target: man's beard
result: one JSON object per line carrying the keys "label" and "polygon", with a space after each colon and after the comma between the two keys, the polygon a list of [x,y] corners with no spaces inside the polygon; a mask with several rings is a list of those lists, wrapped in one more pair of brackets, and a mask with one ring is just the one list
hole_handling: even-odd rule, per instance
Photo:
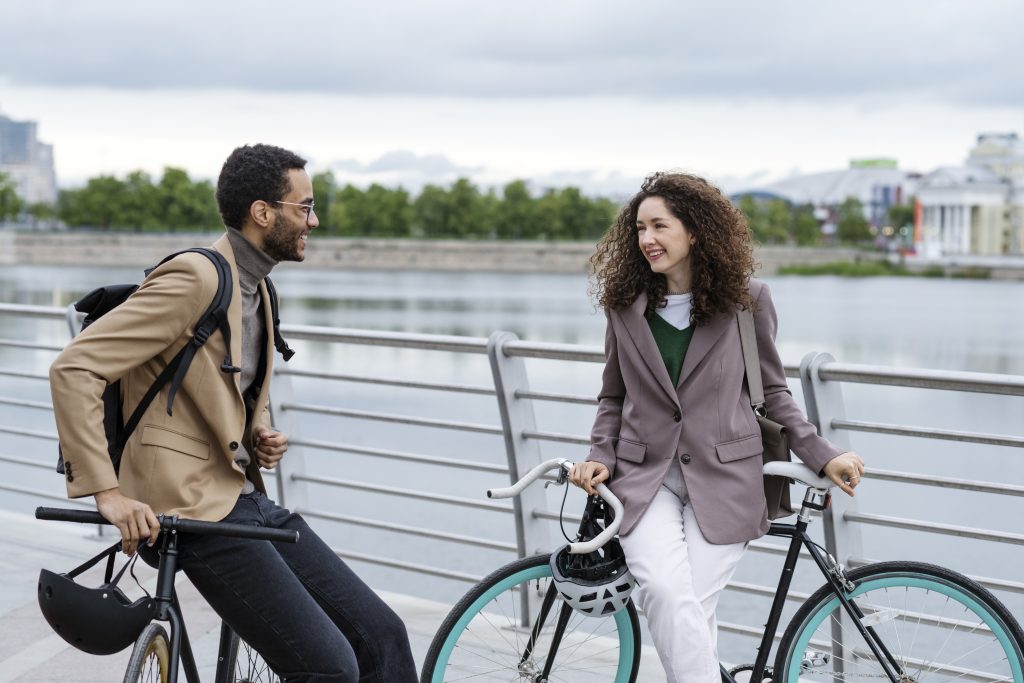
{"label": "man's beard", "polygon": [[299,252],[298,244],[302,230],[289,229],[285,217],[278,214],[271,229],[264,238],[263,251],[277,262],[288,261],[304,261],[304,255]]}

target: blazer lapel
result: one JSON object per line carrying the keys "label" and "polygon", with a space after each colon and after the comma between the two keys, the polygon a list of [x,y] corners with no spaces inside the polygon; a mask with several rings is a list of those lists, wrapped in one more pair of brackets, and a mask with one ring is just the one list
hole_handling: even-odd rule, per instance
{"label": "blazer lapel", "polygon": [[697,366],[710,351],[721,336],[735,321],[735,314],[717,314],[708,324],[695,329],[689,346],[686,352],[680,374],[678,387],[681,387]]}
{"label": "blazer lapel", "polygon": [[273,311],[265,281],[261,281],[258,286],[258,291],[261,298],[264,316],[266,345],[263,352],[265,360],[265,375],[261,378],[256,379],[261,382],[261,390],[256,402],[256,416],[258,417],[268,402],[275,350],[273,322]]}
{"label": "blazer lapel", "polygon": [[659,385],[674,402],[678,400],[663,359],[652,334],[648,323],[644,315],[647,304],[647,296],[645,292],[641,292],[637,298],[622,314],[622,318],[630,338],[644,362]]}

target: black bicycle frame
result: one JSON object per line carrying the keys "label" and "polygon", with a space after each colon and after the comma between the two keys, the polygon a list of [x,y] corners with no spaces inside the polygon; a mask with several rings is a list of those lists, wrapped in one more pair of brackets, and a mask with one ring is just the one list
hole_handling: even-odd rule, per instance
{"label": "black bicycle frame", "polygon": [[[904,673],[896,660],[880,640],[872,627],[865,627],[861,621],[864,615],[858,607],[848,599],[838,576],[834,573],[832,564],[806,533],[809,522],[809,509],[823,509],[825,505],[817,505],[806,500],[795,524],[772,523],[767,535],[791,539],[776,592],[751,674],[750,681],[759,682],[763,680],[776,631],[779,625],[801,549],[806,548],[825,579],[830,589],[852,620],[855,627],[880,663],[892,683],[898,683]],[[733,677],[722,667],[722,679],[728,683],[735,683]]]}
{"label": "black bicycle frame", "polygon": [[174,580],[178,562],[178,534],[174,531],[161,533],[160,560],[157,581],[157,586],[154,597],[157,604],[155,619],[168,622],[170,626],[169,643],[169,655],[167,683],[177,683],[179,658],[183,666],[187,683],[200,683],[200,679],[174,585]]}

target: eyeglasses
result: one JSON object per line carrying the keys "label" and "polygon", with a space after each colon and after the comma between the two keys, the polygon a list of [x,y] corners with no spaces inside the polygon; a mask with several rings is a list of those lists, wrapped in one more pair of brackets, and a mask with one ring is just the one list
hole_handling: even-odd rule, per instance
{"label": "eyeglasses", "polygon": [[274,203],[304,207],[306,210],[306,220],[307,224],[309,223],[311,216],[314,212],[315,201],[308,204],[297,203],[281,201],[274,201]]}

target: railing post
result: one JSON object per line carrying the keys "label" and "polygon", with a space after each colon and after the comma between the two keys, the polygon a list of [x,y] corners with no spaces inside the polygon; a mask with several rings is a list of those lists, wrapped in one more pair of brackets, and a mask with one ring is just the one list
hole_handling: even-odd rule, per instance
{"label": "railing post", "polygon": [[[277,494],[278,504],[294,511],[308,506],[308,482],[294,480],[292,475],[305,473],[304,447],[290,444],[287,452],[279,462],[276,472],[278,489]],[[294,394],[293,383],[290,375],[275,372],[271,385],[270,396],[271,416],[274,428],[288,436],[290,440],[299,440],[301,436],[298,416],[293,412],[282,407],[292,402]]]}
{"label": "railing post", "polygon": [[[538,442],[523,437],[524,430],[534,430],[536,426],[532,401],[518,399],[517,392],[529,390],[528,378],[525,363],[522,358],[505,356],[504,346],[507,342],[519,340],[515,334],[505,331],[496,331],[488,338],[488,352],[503,430],[510,477],[510,482],[514,483],[524,474],[542,462]],[[533,512],[545,506],[544,487],[534,485],[525,489],[520,495],[512,499],[515,513],[518,554],[522,557],[550,550],[547,526],[542,520],[534,516]]]}
{"label": "railing post", "polygon": [[[841,383],[821,380],[819,372],[822,365],[836,361],[829,353],[810,353],[801,360],[800,374],[807,415],[810,422],[815,425],[820,435],[844,450],[851,450],[848,432],[832,428],[833,419],[844,419],[846,415]],[[845,512],[856,510],[856,500],[837,490],[832,497],[830,506],[823,515],[826,548],[837,560],[846,565],[851,557],[863,557],[862,540],[859,527],[845,520]]]}
{"label": "railing post", "polygon": [[[841,384],[837,382],[828,382],[821,379],[820,370],[823,365],[836,361],[829,353],[811,353],[802,358],[800,374],[808,419],[816,426],[819,434],[841,448],[850,450],[848,433],[832,428],[832,420],[846,416]],[[845,513],[856,509],[855,500],[840,491],[832,493],[830,506],[823,514],[825,545],[827,551],[843,565],[848,565],[850,557],[863,557],[861,534],[859,528],[845,520]],[[831,630],[834,647],[832,667],[835,677],[841,680],[846,665],[844,643],[845,635],[854,631],[848,615],[841,614],[839,620],[832,623]]]}

